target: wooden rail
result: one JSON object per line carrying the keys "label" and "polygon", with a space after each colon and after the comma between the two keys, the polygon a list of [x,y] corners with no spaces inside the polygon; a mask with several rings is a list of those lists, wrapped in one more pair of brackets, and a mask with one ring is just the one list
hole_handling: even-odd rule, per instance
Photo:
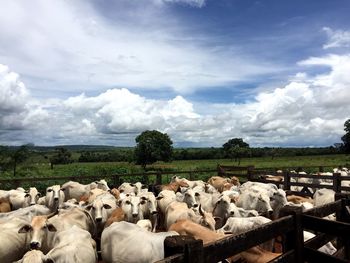
{"label": "wooden rail", "polygon": [[[176,262],[187,263],[192,262],[209,263],[221,261],[238,254],[271,239],[279,236],[283,236],[283,254],[270,262],[337,262],[349,262],[350,258],[350,243],[349,239],[350,229],[350,215],[346,208],[350,203],[349,195],[337,194],[336,196],[337,200],[333,203],[311,209],[302,214],[300,207],[286,207],[281,210],[282,217],[274,221],[238,235],[232,235],[203,246],[203,242],[189,237],[179,236],[167,237],[164,243],[164,249],[166,258],[157,263],[172,262]],[[336,238],[337,240],[337,248],[340,253],[333,255],[328,255],[316,250],[327,242]],[[303,230],[314,230],[318,234],[312,239],[304,243],[303,238]],[[317,216],[325,216],[335,212],[337,216],[337,221],[331,221],[320,218]]]}

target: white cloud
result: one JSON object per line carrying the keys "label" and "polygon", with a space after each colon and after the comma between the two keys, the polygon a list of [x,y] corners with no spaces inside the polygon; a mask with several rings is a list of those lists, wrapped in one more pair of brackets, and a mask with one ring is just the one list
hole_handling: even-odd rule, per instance
{"label": "white cloud", "polygon": [[332,30],[332,29],[328,27],[324,27],[323,29],[327,34],[328,38],[329,38],[327,43],[322,47],[325,49],[341,47],[350,47],[350,33],[349,31],[337,30]]}
{"label": "white cloud", "polygon": [[[282,146],[329,145],[340,141],[340,137],[344,134],[343,127],[344,121],[349,118],[350,106],[350,78],[349,74],[350,56],[329,55],[322,57],[308,59],[300,62],[299,65],[314,67],[320,65],[329,65],[330,71],[313,77],[303,72],[298,73],[297,78],[283,87],[276,88],[272,91],[259,92],[253,101],[240,104],[193,104],[181,95],[169,100],[149,99],[123,88],[110,89],[95,96],[80,95],[60,100],[56,99],[41,101],[33,98],[17,74],[12,72],[5,66],[0,66],[0,98],[2,98],[0,118],[0,143],[17,144],[31,142],[39,145],[66,144],[91,144],[134,145],[136,136],[144,130],[153,129],[168,133],[176,144],[185,142],[200,146],[220,146],[230,138],[242,137],[253,146]],[[211,114],[198,110],[202,108],[210,109]]]}
{"label": "white cloud", "polygon": [[201,7],[205,6],[206,2],[206,0],[155,0],[157,1],[161,1],[167,3],[167,2],[174,3],[182,3],[197,7]]}
{"label": "white cloud", "polygon": [[[73,89],[78,93],[95,90],[98,86],[101,93],[107,87],[117,87],[170,90],[180,94],[184,94],[214,86],[226,85],[249,79],[254,76],[281,71],[280,66],[272,66],[265,62],[249,59],[247,54],[231,51],[235,48],[220,48],[215,45],[206,46],[208,41],[196,36],[197,32],[192,32],[191,27],[172,15],[167,9],[141,1],[136,2],[120,1],[114,2],[110,8],[116,11],[112,21],[98,12],[91,1],[66,1],[50,2],[42,0],[24,1],[13,0],[1,3],[0,14],[0,61],[16,69],[30,85],[31,91],[36,95],[43,90],[50,90],[62,98]],[[171,0],[177,2],[184,2],[198,6],[204,6],[205,0]]]}

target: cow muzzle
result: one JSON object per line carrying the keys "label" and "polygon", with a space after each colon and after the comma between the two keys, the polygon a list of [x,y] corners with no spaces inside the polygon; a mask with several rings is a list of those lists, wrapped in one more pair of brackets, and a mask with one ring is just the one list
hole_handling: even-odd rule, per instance
{"label": "cow muzzle", "polygon": [[34,241],[30,243],[30,249],[32,250],[36,249],[40,249],[40,243],[36,241]]}

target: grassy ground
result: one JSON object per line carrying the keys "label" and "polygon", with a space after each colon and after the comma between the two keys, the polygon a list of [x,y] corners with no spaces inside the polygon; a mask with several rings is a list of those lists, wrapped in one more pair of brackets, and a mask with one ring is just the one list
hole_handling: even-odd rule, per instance
{"label": "grassy ground", "polygon": [[[243,166],[253,165],[257,168],[263,168],[274,167],[278,168],[289,167],[294,168],[312,166],[327,166],[336,167],[339,165],[346,165],[350,166],[350,155],[340,155],[308,156],[284,157],[276,157],[272,160],[271,157],[249,158],[242,159],[240,163],[227,159],[201,160],[195,160],[175,161],[168,163],[159,162],[147,167],[164,171],[181,171],[192,170],[215,169],[217,164]],[[29,163],[19,166],[17,177],[68,176],[99,175],[104,176],[119,173],[136,173],[142,171],[140,167],[131,163],[123,162],[111,162],[89,163],[73,163],[65,165],[55,165],[52,170],[47,160],[42,160],[43,162]],[[8,177],[12,177],[11,171],[0,174],[0,178]]]}
{"label": "grassy ground", "polygon": [[[227,159],[205,160],[197,160],[175,161],[168,163],[159,162],[147,167],[149,170],[177,172],[182,171],[194,171],[193,179],[206,179],[215,174],[217,172],[205,173],[194,172],[197,170],[215,170],[218,164],[226,165],[243,166],[253,165],[257,168],[268,168],[272,167],[279,168],[289,167],[295,169],[298,167],[304,167],[307,172],[317,171],[319,166],[327,166],[325,171],[331,171],[331,167],[336,167],[340,165],[350,166],[350,155],[326,155],[322,156],[309,156],[287,157],[276,157],[272,160],[271,157],[261,158],[250,158],[242,159],[240,163]],[[85,176],[96,176],[99,178],[106,178],[110,184],[114,184],[113,174],[123,174],[138,173],[142,172],[141,167],[131,163],[123,162],[93,163],[73,163],[65,165],[55,165],[52,170],[46,158],[37,158],[35,162],[29,162],[19,166],[16,178],[42,177],[63,176],[80,177],[82,182]],[[42,190],[49,185],[56,184],[63,184],[62,180],[39,181],[39,180],[34,182],[21,183],[21,187],[28,187],[33,184]],[[0,179],[14,179],[10,170],[6,172],[0,172]],[[4,182],[0,183],[0,189],[9,189],[14,187],[13,181],[9,182]],[[126,181],[142,181],[142,175],[135,177],[122,177]],[[172,174],[162,176],[163,183],[169,182]],[[152,175],[149,179],[150,182],[155,182],[156,177]],[[305,167],[316,166],[313,169]],[[183,174],[183,176],[189,177],[189,174]]]}

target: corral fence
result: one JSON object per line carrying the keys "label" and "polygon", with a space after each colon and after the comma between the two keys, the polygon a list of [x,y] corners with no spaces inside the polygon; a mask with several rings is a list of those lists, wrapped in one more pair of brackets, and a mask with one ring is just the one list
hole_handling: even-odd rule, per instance
{"label": "corral fence", "polygon": [[[336,201],[332,203],[317,207],[302,213],[301,208],[288,206],[281,209],[281,218],[274,221],[238,235],[232,235],[205,245],[204,246],[202,240],[196,240],[190,237],[182,236],[177,236],[167,237],[164,242],[164,246],[165,258],[157,263],[190,263],[209,263],[222,261],[258,245],[274,238],[282,240],[282,254],[270,262],[323,262],[332,263],[349,262],[350,258],[350,219],[349,208],[350,202],[349,195],[341,194],[336,194]],[[317,250],[329,241],[333,241],[338,251],[332,255],[327,255]],[[304,230],[312,231],[317,235],[304,243],[303,234]],[[336,221],[327,220],[322,218],[332,213],[336,213]]]}
{"label": "corral fence", "polygon": [[[6,190],[21,187],[26,188],[35,185],[39,191],[44,191],[48,186],[56,184],[62,184],[71,180],[86,184],[96,180],[105,179],[109,185],[118,186],[125,181],[132,182],[140,181],[145,184],[157,184],[168,183],[174,175],[188,178],[192,180],[200,179],[205,180],[212,176],[217,175],[227,177],[235,176],[239,177],[240,181],[244,182],[248,180],[253,181],[258,181],[266,183],[273,183],[279,186],[283,185],[283,189],[290,190],[292,186],[300,186],[304,187],[301,194],[306,195],[312,195],[308,188],[320,188],[317,182],[319,178],[330,180],[333,185],[322,185],[322,188],[334,189],[336,193],[345,190],[350,191],[350,187],[342,187],[341,182],[345,180],[350,180],[350,176],[349,178],[335,174],[332,176],[300,175],[296,175],[289,172],[292,170],[301,171],[301,170],[312,171],[318,171],[322,172],[327,169],[331,169],[334,167],[328,166],[285,167],[271,168],[256,168],[252,165],[246,166],[236,166],[222,165],[218,164],[216,169],[199,169],[184,171],[157,171],[137,173],[129,173],[106,175],[102,176],[98,175],[60,176],[31,177],[0,178],[0,189]],[[283,171],[284,180],[279,182],[264,179],[262,175],[271,174],[275,174],[278,169]],[[301,183],[292,181],[291,178],[311,178],[315,180],[314,184]]]}

